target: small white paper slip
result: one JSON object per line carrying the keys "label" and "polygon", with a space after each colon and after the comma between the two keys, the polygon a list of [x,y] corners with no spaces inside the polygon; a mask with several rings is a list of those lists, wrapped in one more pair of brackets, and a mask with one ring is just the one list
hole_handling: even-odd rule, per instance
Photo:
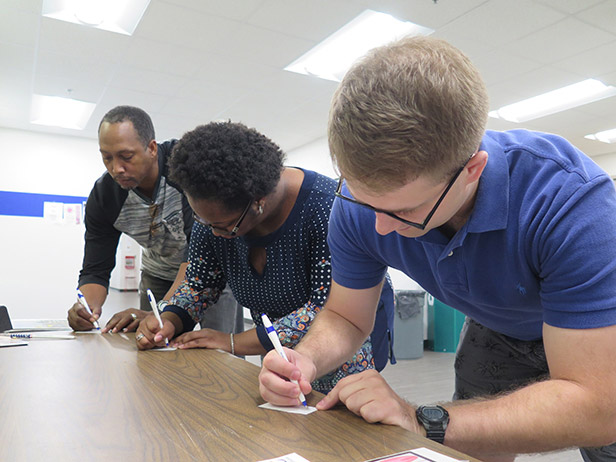
{"label": "small white paper slip", "polygon": [[97,329],[93,330],[87,331],[74,331],[74,334],[102,334],[102,331]]}
{"label": "small white paper slip", "polygon": [[153,348],[149,351],[174,351],[178,349],[175,347],[154,347],[156,348]]}
{"label": "small white paper slip", "polygon": [[313,412],[317,411],[316,407],[299,405],[290,407],[284,406],[280,406],[274,405],[268,402],[258,406],[261,408],[290,413],[306,415],[310,414]]}
{"label": "small white paper slip", "polygon": [[7,338],[0,338],[0,347],[7,347],[22,346],[26,346],[29,344],[28,343],[24,341]]}
{"label": "small white paper slip", "polygon": [[260,461],[258,462],[311,462],[296,453],[292,453],[283,456],[271,459]]}

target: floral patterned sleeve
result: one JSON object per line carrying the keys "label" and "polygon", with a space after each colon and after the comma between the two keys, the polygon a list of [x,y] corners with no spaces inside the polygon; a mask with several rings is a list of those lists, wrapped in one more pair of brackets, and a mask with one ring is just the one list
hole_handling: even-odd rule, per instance
{"label": "floral patterned sleeve", "polygon": [[164,311],[171,311],[178,315],[182,320],[185,332],[193,329],[203,316],[206,309],[217,302],[226,284],[226,278],[218,259],[209,244],[211,233],[207,228],[195,221],[189,245],[188,264],[184,281],[178,287]]}

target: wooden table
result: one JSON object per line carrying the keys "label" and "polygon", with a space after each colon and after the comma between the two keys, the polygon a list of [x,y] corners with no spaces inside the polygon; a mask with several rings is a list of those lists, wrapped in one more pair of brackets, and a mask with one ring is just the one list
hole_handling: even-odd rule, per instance
{"label": "wooden table", "polygon": [[[469,459],[462,454],[396,427],[369,424],[343,408],[301,416],[257,408],[263,401],[258,392],[258,367],[229,354],[210,350],[190,350],[167,352],[137,351],[133,334],[83,334],[72,340],[34,339],[26,346],[0,349],[0,461],[14,461],[257,461],[296,452],[312,462],[361,461],[416,447],[428,447],[460,459]],[[313,393],[308,397],[309,404],[315,405],[320,395]]]}

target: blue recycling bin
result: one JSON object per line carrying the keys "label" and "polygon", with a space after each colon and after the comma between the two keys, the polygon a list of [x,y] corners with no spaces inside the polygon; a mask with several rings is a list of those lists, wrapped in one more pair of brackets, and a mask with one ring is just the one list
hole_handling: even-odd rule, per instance
{"label": "blue recycling bin", "polygon": [[465,315],[457,310],[441,302],[428,293],[427,295],[428,323],[428,338],[426,344],[427,348],[436,352],[455,352],[459,341],[461,331],[465,320]]}

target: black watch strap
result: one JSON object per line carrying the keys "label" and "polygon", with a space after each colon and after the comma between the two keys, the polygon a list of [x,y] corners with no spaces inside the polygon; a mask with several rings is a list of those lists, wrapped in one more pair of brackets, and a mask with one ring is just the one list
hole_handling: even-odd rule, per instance
{"label": "black watch strap", "polygon": [[421,406],[416,410],[416,414],[418,422],[423,425],[426,430],[426,437],[439,443],[443,444],[445,436],[445,432],[449,422],[449,415],[446,409],[440,406],[436,405],[434,406]]}

